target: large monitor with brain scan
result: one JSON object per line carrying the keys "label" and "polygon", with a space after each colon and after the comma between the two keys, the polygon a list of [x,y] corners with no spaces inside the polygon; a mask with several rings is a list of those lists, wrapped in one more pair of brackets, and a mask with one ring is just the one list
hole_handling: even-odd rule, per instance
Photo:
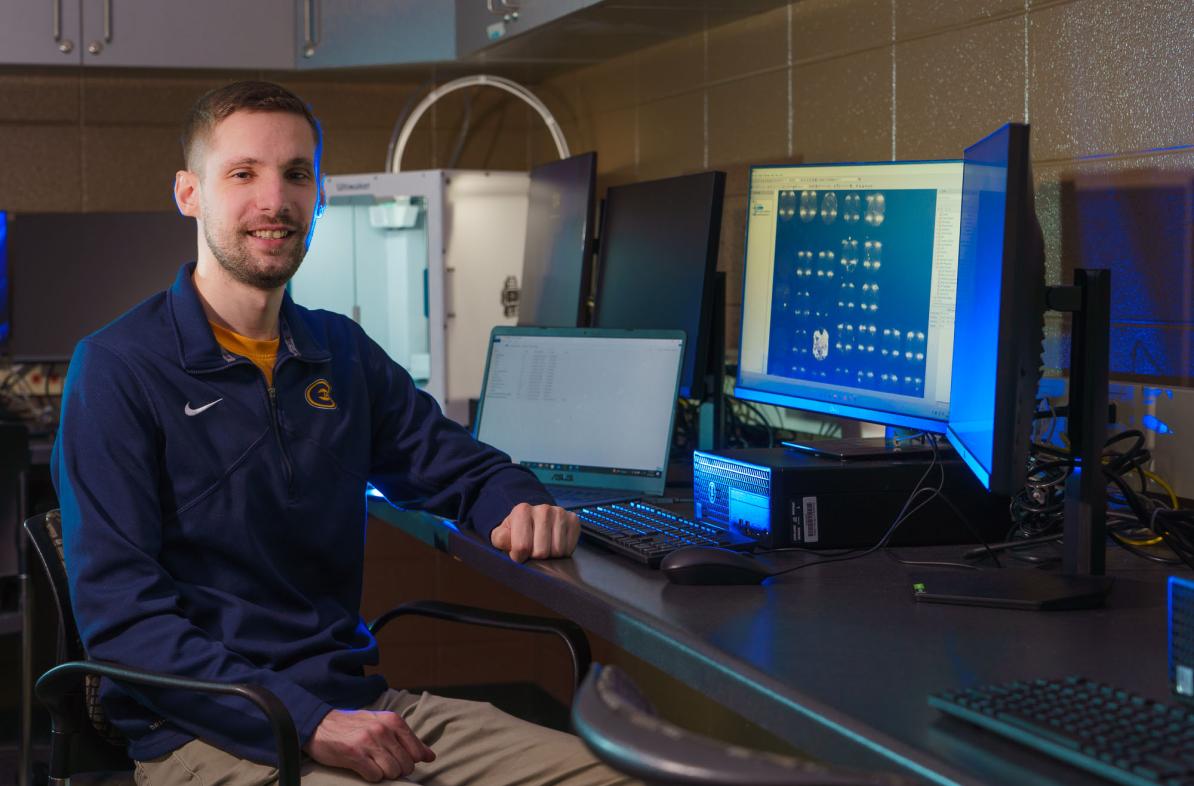
{"label": "large monitor with brain scan", "polygon": [[735,397],[900,427],[944,433],[949,411],[963,167],[961,161],[921,161],[854,164],[823,164],[753,167],[750,176],[741,331]]}

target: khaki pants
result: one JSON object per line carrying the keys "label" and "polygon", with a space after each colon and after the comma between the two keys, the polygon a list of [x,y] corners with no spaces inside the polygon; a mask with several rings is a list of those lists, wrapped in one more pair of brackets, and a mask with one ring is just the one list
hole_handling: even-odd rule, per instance
{"label": "khaki pants", "polygon": [[[365,709],[394,711],[402,716],[416,735],[436,751],[436,761],[418,764],[412,774],[399,782],[444,786],[627,786],[636,783],[600,764],[576,737],[517,719],[494,708],[490,704],[389,690]],[[137,762],[135,775],[138,786],[260,786],[277,781],[277,769],[241,759],[196,739],[158,759]],[[303,786],[358,786],[366,782],[351,770],[330,768],[305,758],[302,768]]]}

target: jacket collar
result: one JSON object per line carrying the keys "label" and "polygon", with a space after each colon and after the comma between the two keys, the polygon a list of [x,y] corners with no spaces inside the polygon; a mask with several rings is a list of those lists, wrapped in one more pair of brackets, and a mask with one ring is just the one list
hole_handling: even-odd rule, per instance
{"label": "jacket collar", "polygon": [[[181,267],[174,283],[168,291],[168,300],[174,323],[182,367],[189,372],[210,371],[226,367],[231,363],[213,335],[192,279],[196,263],[188,262]],[[287,291],[281,306],[279,332],[286,352],[297,359],[309,362],[325,362],[331,359],[330,351],[311,332],[305,320]]]}

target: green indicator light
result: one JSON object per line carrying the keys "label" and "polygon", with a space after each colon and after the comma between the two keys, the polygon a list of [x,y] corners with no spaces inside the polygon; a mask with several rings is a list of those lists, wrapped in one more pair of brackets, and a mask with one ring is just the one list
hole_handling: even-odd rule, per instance
{"label": "green indicator light", "polygon": [[925,592],[926,588],[924,583],[918,582],[913,585],[914,593],[920,594]]}

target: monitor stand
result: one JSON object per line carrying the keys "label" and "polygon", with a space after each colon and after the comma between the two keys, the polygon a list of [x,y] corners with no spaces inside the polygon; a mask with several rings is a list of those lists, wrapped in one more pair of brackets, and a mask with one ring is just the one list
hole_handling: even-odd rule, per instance
{"label": "monitor stand", "polygon": [[948,576],[928,576],[914,580],[913,589],[918,601],[1038,609],[1073,609],[1101,607],[1114,579],[1105,575],[1106,503],[1106,483],[1101,468],[1101,455],[1105,444],[1108,402],[1110,294],[1110,271],[1075,269],[1075,285],[1048,287],[1048,306],[1054,310],[1073,313],[1068,425],[1072,453],[1078,461],[1064,487],[1063,566],[1061,574],[1032,570],[1003,569]]}
{"label": "monitor stand", "polygon": [[726,273],[718,270],[714,275],[713,304],[707,355],[704,397],[699,405],[698,428],[698,450],[707,451],[725,448],[725,368],[726,364],[725,331]]}
{"label": "monitor stand", "polygon": [[[853,437],[847,438],[805,442],[785,441],[780,444],[789,451],[842,461],[875,460],[897,461],[903,459],[920,459],[931,457],[934,450],[932,445],[906,439],[894,440],[887,437]],[[943,439],[937,446],[938,456],[953,449]]]}

